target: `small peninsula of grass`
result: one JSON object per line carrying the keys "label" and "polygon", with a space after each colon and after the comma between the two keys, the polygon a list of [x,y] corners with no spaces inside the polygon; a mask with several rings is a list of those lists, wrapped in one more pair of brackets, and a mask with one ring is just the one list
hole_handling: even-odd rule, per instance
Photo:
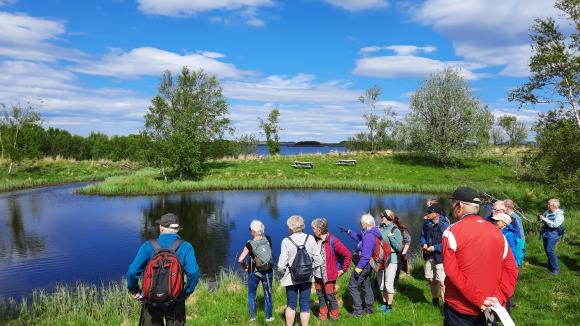
{"label": "small peninsula of grass", "polygon": [[0,192],[22,189],[54,185],[76,182],[102,180],[108,177],[131,173],[131,169],[136,168],[135,164],[124,162],[94,161],[81,161],[45,158],[41,160],[28,160],[22,162],[14,168],[12,173],[8,175],[8,163],[0,160]]}

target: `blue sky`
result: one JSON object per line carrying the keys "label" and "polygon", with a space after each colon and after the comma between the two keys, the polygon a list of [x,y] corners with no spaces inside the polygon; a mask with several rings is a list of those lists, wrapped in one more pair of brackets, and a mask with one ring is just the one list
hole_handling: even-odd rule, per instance
{"label": "blue sky", "polygon": [[101,131],[110,135],[136,133],[142,128],[143,118],[163,70],[178,71],[183,65],[217,74],[227,98],[236,135],[259,132],[257,117],[263,117],[273,108],[281,109],[282,141],[310,140],[341,141],[365,128],[361,115],[365,111],[356,98],[367,88],[375,84],[382,86],[381,107],[391,106],[401,120],[408,111],[409,96],[430,74],[449,66],[456,67],[472,85],[475,94],[496,116],[512,114],[529,124],[536,120],[537,110],[517,110],[515,105],[506,101],[508,90],[525,82],[528,74],[527,63],[530,54],[529,27],[535,17],[557,16],[551,0],[291,0],[104,0],[98,1],[28,0],[0,0],[0,102],[8,104],[31,102],[39,107],[47,125],[65,129],[85,136],[91,131]]}

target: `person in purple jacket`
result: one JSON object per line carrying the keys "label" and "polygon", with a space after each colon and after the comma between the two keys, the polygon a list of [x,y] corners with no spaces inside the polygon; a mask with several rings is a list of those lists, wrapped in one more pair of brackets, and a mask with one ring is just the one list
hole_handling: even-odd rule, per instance
{"label": "person in purple jacket", "polygon": [[[352,316],[356,317],[360,317],[364,314],[372,314],[374,310],[374,295],[371,286],[371,275],[372,269],[369,262],[372,258],[375,245],[377,238],[382,239],[381,233],[376,225],[374,217],[369,214],[363,214],[360,219],[360,223],[362,228],[362,232],[358,232],[341,228],[341,232],[346,232],[353,239],[358,242],[356,251],[359,253],[360,257],[353,272],[349,280],[349,291],[353,300],[354,308]],[[364,289],[365,294],[364,301],[365,307],[363,311],[360,287]]]}

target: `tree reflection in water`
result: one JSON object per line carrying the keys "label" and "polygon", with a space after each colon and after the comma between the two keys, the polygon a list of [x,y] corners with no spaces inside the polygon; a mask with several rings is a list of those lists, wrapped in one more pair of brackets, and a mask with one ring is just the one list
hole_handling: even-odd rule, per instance
{"label": "tree reflection in water", "polygon": [[45,249],[45,243],[44,239],[36,234],[27,231],[23,219],[21,204],[22,197],[11,197],[6,200],[7,205],[5,214],[3,218],[7,227],[0,233],[0,258],[9,262],[16,258],[24,258],[35,257],[41,254]]}
{"label": "tree reflection in water", "polygon": [[144,221],[142,236],[144,240],[156,238],[159,234],[159,228],[155,222],[162,214],[173,213],[179,217],[182,230],[178,233],[183,239],[188,241],[193,245],[198,263],[203,274],[210,275],[216,275],[226,263],[230,238],[230,230],[235,226],[228,213],[224,213],[224,202],[223,193],[220,197],[213,194],[205,196],[186,194],[167,196],[161,196],[151,200],[148,207],[143,211]]}

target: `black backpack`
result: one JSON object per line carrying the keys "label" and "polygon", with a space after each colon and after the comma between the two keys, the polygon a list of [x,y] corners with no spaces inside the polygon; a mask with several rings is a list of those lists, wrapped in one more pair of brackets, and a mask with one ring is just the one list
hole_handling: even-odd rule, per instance
{"label": "black backpack", "polygon": [[313,274],[313,264],[312,259],[306,250],[305,246],[307,242],[309,235],[307,235],[303,245],[299,246],[289,237],[287,238],[296,246],[297,250],[294,260],[289,268],[292,281],[296,284],[307,282],[310,282]]}

